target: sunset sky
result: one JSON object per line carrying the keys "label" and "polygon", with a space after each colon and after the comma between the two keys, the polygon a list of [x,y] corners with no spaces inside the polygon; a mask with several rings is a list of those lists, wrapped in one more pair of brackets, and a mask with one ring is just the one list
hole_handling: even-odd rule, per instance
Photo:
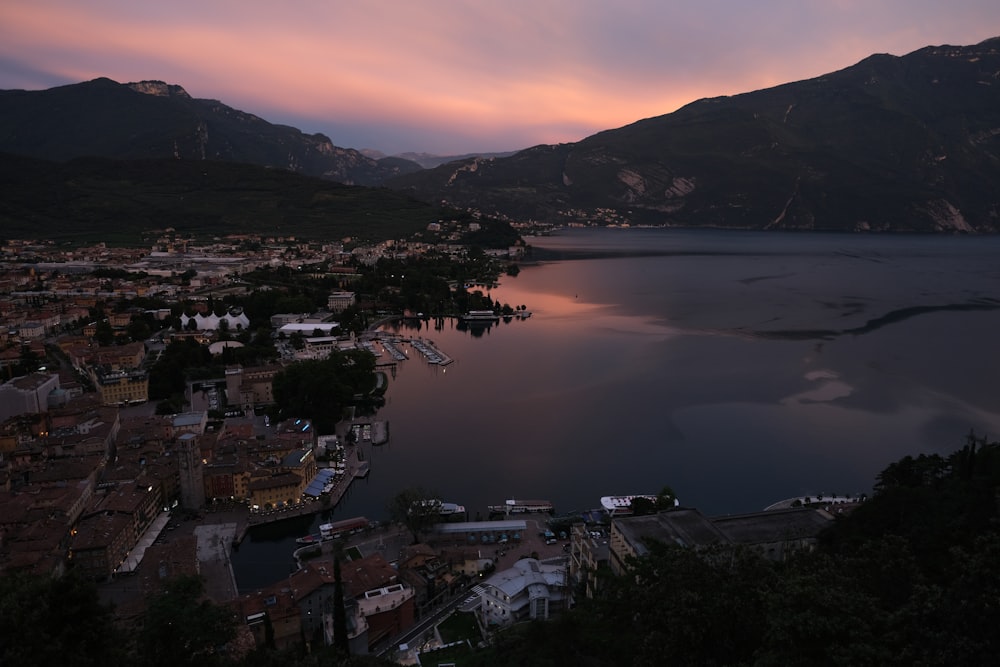
{"label": "sunset sky", "polygon": [[1000,2],[994,0],[539,0],[216,0],[145,2],[130,0],[3,0],[0,4],[0,89],[41,89],[105,76],[123,83],[153,78],[182,86],[194,97],[215,99],[268,120],[328,135],[335,145],[392,152],[419,151],[441,154],[513,150],[541,143],[569,142],[643,118],[668,113],[698,98],[745,92],[819,75],[852,65],[872,53],[903,55],[927,45],[972,44],[1000,34]]}

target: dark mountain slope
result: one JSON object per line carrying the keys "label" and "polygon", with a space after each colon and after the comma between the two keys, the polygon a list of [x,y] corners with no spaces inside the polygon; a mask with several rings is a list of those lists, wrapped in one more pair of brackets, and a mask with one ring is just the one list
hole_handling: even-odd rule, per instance
{"label": "dark mountain slope", "polygon": [[699,100],[673,113],[596,134],[574,144],[535,147],[503,159],[465,161],[395,178],[390,184],[426,198],[515,217],[561,222],[582,220],[667,225],[799,229],[926,231],[1000,231],[1000,58],[1000,38],[967,47],[928,47],[902,57],[874,55],[851,67],[821,77],[736,96]]}
{"label": "dark mountain slope", "polygon": [[389,189],[350,186],[281,170],[230,162],[170,159],[121,161],[104,158],[81,158],[65,162],[53,162],[0,153],[0,229],[6,238],[48,239],[58,242],[105,241],[114,244],[138,244],[151,235],[168,228],[199,236],[238,234],[280,235],[325,240],[349,237],[376,241],[409,237],[432,222],[453,218],[453,214]]}
{"label": "dark mountain slope", "polygon": [[59,161],[88,156],[128,159],[169,158],[220,160],[276,167],[351,184],[377,184],[392,176],[421,168],[417,164],[399,159],[376,161],[352,149],[339,148],[322,134],[307,135],[292,127],[275,125],[214,100],[193,99],[179,86],[153,81],[123,84],[105,78],[41,91],[0,90],[0,151]]}

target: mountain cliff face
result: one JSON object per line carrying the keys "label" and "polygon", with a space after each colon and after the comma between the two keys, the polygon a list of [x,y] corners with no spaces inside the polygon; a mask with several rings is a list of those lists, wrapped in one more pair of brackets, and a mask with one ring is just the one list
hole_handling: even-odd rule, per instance
{"label": "mountain cliff face", "polygon": [[473,159],[395,178],[389,184],[427,199],[517,218],[558,222],[587,221],[663,225],[775,229],[1000,232],[1000,38],[996,38],[971,47],[931,46],[902,57],[875,55],[846,69],[813,79],[735,96],[699,100],[672,113],[597,134],[574,144],[536,146],[504,159]]}
{"label": "mountain cliff face", "polygon": [[294,128],[271,124],[256,116],[229,107],[216,100],[193,99],[182,87],[154,80],[123,84],[107,79],[98,80],[40,91],[0,90],[0,151],[58,161],[87,156],[121,159],[176,158],[241,162],[280,168],[350,184],[373,185],[410,170],[419,170],[419,165],[400,160],[377,161],[355,150],[337,147],[324,134],[307,135]]}

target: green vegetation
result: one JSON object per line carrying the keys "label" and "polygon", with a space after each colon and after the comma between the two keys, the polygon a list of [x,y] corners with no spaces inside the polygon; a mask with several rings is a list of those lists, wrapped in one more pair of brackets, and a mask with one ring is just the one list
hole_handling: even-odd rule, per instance
{"label": "green vegetation", "polygon": [[194,665],[208,667],[228,664],[224,646],[236,637],[236,619],[228,608],[216,605],[203,597],[204,589],[203,581],[198,576],[186,576],[168,581],[162,591],[150,599],[137,640],[136,652],[148,664],[156,666]]}
{"label": "green vegetation", "polygon": [[448,644],[459,641],[468,640],[473,647],[480,642],[482,637],[477,620],[472,613],[455,612],[438,626],[438,631],[443,643]]}
{"label": "green vegetation", "polygon": [[338,351],[334,350],[327,359],[296,362],[286,367],[273,378],[273,393],[276,404],[275,418],[284,419],[298,417],[312,420],[315,430],[321,434],[332,433],[346,406],[363,402],[375,387],[374,365],[376,359],[371,353],[361,350]]}
{"label": "green vegetation", "polygon": [[[283,170],[238,163],[178,160],[147,160],[119,161],[86,157],[62,164],[0,153],[0,224],[7,238],[35,238],[41,235],[58,243],[106,242],[110,245],[146,245],[156,230],[175,229],[178,234],[190,233],[205,236],[233,234],[254,234],[326,240],[348,237],[373,241],[409,238],[435,221],[464,220],[468,214],[437,208],[404,194],[384,189],[344,185]],[[493,239],[495,229],[505,228],[499,242],[517,239],[507,224],[483,222],[484,234]]]}
{"label": "green vegetation", "polygon": [[54,579],[5,572],[0,578],[0,659],[1,665],[62,665],[69,667],[92,665],[124,665],[124,652],[112,622],[111,610],[99,602],[95,585],[71,574]]}

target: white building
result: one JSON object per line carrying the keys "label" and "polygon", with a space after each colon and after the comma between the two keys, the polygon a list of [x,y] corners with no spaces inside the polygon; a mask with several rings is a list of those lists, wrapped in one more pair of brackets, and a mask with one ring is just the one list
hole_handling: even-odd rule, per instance
{"label": "white building", "polygon": [[536,559],[528,558],[517,561],[511,568],[494,574],[482,584],[480,613],[485,626],[502,626],[525,620],[546,620],[554,613],[566,608],[570,597],[570,591],[567,582],[567,565],[565,560],[543,562]]}
{"label": "white building", "polygon": [[235,331],[239,329],[245,329],[249,327],[249,321],[246,315],[241,311],[232,311],[221,316],[217,316],[213,313],[206,315],[199,313],[192,317],[182,314],[180,318],[183,329],[187,329],[190,321],[194,320],[197,330],[218,330],[224,321],[230,331]]}

